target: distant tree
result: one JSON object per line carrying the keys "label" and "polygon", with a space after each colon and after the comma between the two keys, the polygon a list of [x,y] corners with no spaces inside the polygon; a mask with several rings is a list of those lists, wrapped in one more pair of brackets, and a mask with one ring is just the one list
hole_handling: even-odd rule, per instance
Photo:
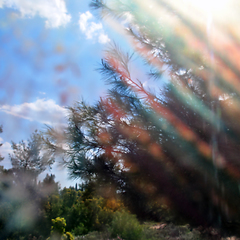
{"label": "distant tree", "polygon": [[44,171],[54,163],[54,157],[48,154],[50,153],[43,150],[42,145],[42,138],[41,134],[35,131],[30,137],[27,141],[22,141],[18,143],[12,142],[13,153],[9,154],[13,170],[16,174],[20,181],[30,184],[31,180],[35,182],[38,175]]}
{"label": "distant tree", "polygon": [[48,195],[56,193],[58,193],[60,188],[58,182],[55,182],[55,175],[51,174],[49,176],[48,172],[42,182],[40,182],[40,186],[41,190],[44,194],[44,195]]}
{"label": "distant tree", "polygon": [[78,192],[73,188],[65,188],[63,189],[62,189],[60,193],[62,201],[63,201],[63,213],[66,214],[68,213],[69,208],[71,208],[73,204],[77,201],[78,196]]}
{"label": "distant tree", "polygon": [[[26,142],[22,140],[19,144],[12,142],[13,153],[9,155],[12,166],[12,168],[7,170],[0,166],[0,210],[1,214],[0,221],[0,236],[4,239],[15,239],[18,237],[26,237],[29,233],[40,235],[37,229],[40,229],[40,225],[35,228],[36,224],[41,222],[41,218],[44,218],[43,209],[43,201],[46,196],[46,187],[44,193],[43,186],[38,185],[36,181],[39,174],[46,170],[47,167],[52,165],[55,159],[47,153],[42,147],[41,143],[42,139],[41,135],[36,130]],[[44,184],[49,186],[50,182],[53,184],[54,180],[54,176],[50,176],[47,180],[46,178]],[[59,188],[55,184],[54,188]],[[50,194],[50,189],[48,189],[48,194]],[[11,228],[8,227],[11,223]],[[50,230],[50,224],[49,229]]]}

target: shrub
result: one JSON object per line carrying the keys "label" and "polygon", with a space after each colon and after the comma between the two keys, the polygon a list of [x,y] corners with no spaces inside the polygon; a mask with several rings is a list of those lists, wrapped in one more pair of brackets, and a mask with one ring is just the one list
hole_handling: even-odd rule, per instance
{"label": "shrub", "polygon": [[74,240],[74,239],[73,235],[69,232],[67,232],[63,235],[62,239],[65,240]]}
{"label": "shrub", "polygon": [[124,212],[116,212],[114,215],[113,220],[111,224],[110,230],[112,238],[113,237],[118,237],[118,236],[124,239],[125,240],[140,240],[141,238],[142,228],[140,224],[135,215],[133,215],[127,212],[123,211]]}
{"label": "shrub", "polygon": [[52,219],[51,235],[50,236],[48,239],[49,240],[73,240],[73,237],[71,233],[65,234],[64,234],[65,232],[66,222],[64,218],[57,217],[56,219]]}
{"label": "shrub", "polygon": [[51,233],[56,233],[62,235],[63,235],[64,231],[65,233],[66,222],[64,218],[57,217],[56,219],[52,219],[52,226],[51,230],[52,229]]}
{"label": "shrub", "polygon": [[72,230],[72,232],[75,236],[87,234],[89,231],[84,225],[83,223],[79,223],[79,225]]}

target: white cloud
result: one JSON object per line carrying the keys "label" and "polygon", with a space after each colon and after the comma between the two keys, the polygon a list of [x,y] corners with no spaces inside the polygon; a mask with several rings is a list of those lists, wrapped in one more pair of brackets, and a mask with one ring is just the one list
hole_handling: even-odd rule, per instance
{"label": "white cloud", "polygon": [[[11,147],[11,144],[8,142],[4,142],[2,146],[0,148],[0,153],[1,157],[4,157],[4,160],[0,162],[0,165],[3,165],[6,169],[11,168],[11,163],[9,159],[9,153],[10,155],[13,151]],[[0,142],[2,143],[2,137]]]}
{"label": "white cloud", "polygon": [[0,148],[0,152],[3,157],[7,157],[8,153],[11,153],[12,151],[11,144],[8,142],[4,142],[2,146]]}
{"label": "white cloud", "polygon": [[87,37],[87,39],[93,39],[91,38],[95,35],[98,35],[99,30],[102,31],[102,24],[100,23],[91,22],[88,27],[88,28],[85,32],[85,33]]}
{"label": "white cloud", "polygon": [[0,111],[10,114],[14,116],[26,119],[32,121],[37,121],[46,124],[50,125],[54,124],[58,124],[62,123],[65,119],[65,117],[67,114],[67,110],[64,108],[58,105],[52,100],[39,99],[34,102],[30,103],[25,103],[18,105],[11,106],[9,105],[1,105],[0,107]]}
{"label": "white cloud", "polygon": [[92,19],[93,19],[93,15],[88,11],[87,12],[80,14],[79,21],[79,26],[81,31],[85,34],[87,39],[92,39],[95,37],[97,38],[99,43],[104,44],[110,41],[110,40],[106,34],[104,32],[103,27],[101,23],[97,23],[93,21],[88,21]]}
{"label": "white cloud", "polygon": [[87,23],[89,19],[93,18],[93,16],[88,10],[87,12],[80,15],[79,22],[80,29],[84,32],[87,30],[87,24],[89,23]]}
{"label": "white cloud", "polygon": [[101,33],[103,34],[100,34],[98,38],[100,43],[104,44],[110,41],[110,38],[109,40],[108,35]]}
{"label": "white cloud", "polygon": [[43,18],[47,19],[45,23],[47,27],[52,28],[63,26],[70,22],[71,18],[71,17],[67,12],[66,6],[64,0],[11,0],[0,0],[0,8],[4,7],[14,8],[18,10],[24,18],[25,17],[33,17],[36,15],[38,15]]}

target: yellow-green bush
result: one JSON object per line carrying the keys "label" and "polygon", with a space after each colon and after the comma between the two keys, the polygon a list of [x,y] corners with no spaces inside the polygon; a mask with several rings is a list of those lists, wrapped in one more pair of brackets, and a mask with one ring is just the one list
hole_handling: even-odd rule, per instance
{"label": "yellow-green bush", "polygon": [[65,240],[74,240],[74,239],[73,235],[69,232],[67,232],[64,234],[63,235],[62,239]]}
{"label": "yellow-green bush", "polygon": [[123,212],[117,212],[114,214],[112,222],[109,230],[110,230],[112,237],[116,237],[118,236],[124,239],[125,240],[139,240],[141,239],[141,235],[143,230],[138,220],[135,215],[133,215],[125,211],[121,211]]}
{"label": "yellow-green bush", "polygon": [[65,233],[66,221],[64,218],[57,217],[56,219],[52,219],[52,225],[51,229],[52,229],[51,233],[54,233],[62,235]]}

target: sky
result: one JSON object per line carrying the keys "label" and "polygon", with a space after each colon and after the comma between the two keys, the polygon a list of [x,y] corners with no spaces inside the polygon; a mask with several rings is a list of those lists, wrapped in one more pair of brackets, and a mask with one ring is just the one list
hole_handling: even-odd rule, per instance
{"label": "sky", "polygon": [[[109,21],[105,21],[99,17],[99,13],[89,7],[91,0],[0,0],[0,123],[3,127],[3,131],[0,135],[0,140],[3,144],[0,149],[0,153],[5,158],[1,164],[10,169],[11,165],[8,155],[11,151],[11,141],[17,143],[22,140],[27,140],[36,129],[44,132],[46,125],[53,126],[61,126],[66,124],[67,116],[66,106],[71,106],[77,101],[83,100],[88,103],[92,104],[105,96],[109,87],[104,82],[98,70],[105,51],[112,44],[117,44],[124,52],[133,53],[133,49],[128,38],[113,19]],[[135,78],[142,79],[144,85],[152,86],[150,82],[143,77],[147,67],[143,63],[142,59],[135,52],[134,63],[131,70]],[[68,179],[66,169],[59,169],[56,164],[50,173],[55,174],[62,187],[76,184]],[[138,67],[141,61],[142,67]]]}
{"label": "sky", "polygon": [[[17,142],[28,139],[31,133],[36,129],[43,131],[48,126],[61,126],[66,124],[67,114],[66,108],[83,99],[88,103],[92,104],[105,95],[109,86],[106,86],[100,74],[96,69],[100,67],[101,59],[104,55],[104,51],[108,48],[110,44],[115,43],[126,52],[133,53],[129,39],[122,32],[114,20],[104,21],[98,17],[98,13],[89,7],[90,0],[0,0],[0,123],[3,127],[3,131],[0,135],[0,143],[4,143],[0,149],[1,155],[5,157],[2,163],[8,169],[11,165],[8,156],[11,151],[11,141]],[[142,80],[144,87],[151,87],[151,82],[145,78],[146,66],[139,68],[138,56],[134,53],[135,64],[132,69],[135,79]],[[51,172],[56,175],[56,179],[63,186],[75,185],[75,182],[68,181],[66,169],[59,169],[56,165]],[[184,31],[179,33],[185,36]]]}
{"label": "sky", "polygon": [[[66,120],[66,106],[70,106],[75,102],[83,99],[89,103],[93,103],[106,94],[107,88],[96,70],[100,64],[104,49],[112,42],[117,42],[128,49],[127,45],[121,37],[119,33],[98,18],[96,12],[89,8],[90,1],[82,0],[19,0],[0,0],[0,119],[0,123],[3,127],[3,132],[0,139],[3,144],[0,151],[5,158],[2,164],[7,168],[11,167],[8,155],[11,151],[11,141],[17,142],[28,139],[30,135],[35,129],[44,130],[46,124],[52,126],[64,124]],[[62,170],[55,166],[51,173],[56,174],[56,180],[60,182],[62,186],[75,185],[67,179],[66,169]]]}

